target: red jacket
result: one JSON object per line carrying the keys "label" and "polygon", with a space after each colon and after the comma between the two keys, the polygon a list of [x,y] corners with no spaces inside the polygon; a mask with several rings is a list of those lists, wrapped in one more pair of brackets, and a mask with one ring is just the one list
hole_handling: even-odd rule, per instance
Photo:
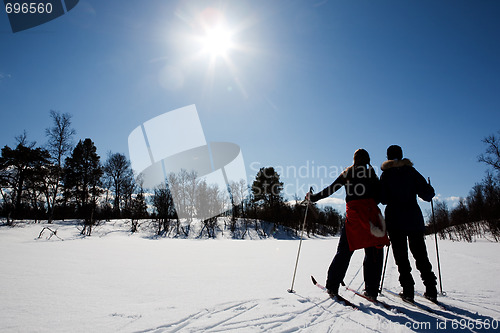
{"label": "red jacket", "polygon": [[352,200],[346,203],[346,209],[347,219],[345,225],[349,248],[352,251],[358,249],[376,246],[380,248],[386,245],[389,245],[389,240],[386,231],[385,222],[380,210],[374,200],[370,198],[366,199]]}

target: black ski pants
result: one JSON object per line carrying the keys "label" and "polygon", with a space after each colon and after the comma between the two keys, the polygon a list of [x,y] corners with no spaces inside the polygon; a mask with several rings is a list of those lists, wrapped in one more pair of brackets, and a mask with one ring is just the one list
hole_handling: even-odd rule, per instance
{"label": "black ski pants", "polygon": [[[351,258],[354,251],[350,251],[345,228],[344,225],[338,245],[336,254],[328,270],[326,288],[332,292],[337,292],[340,284],[344,280],[349,264]],[[365,290],[372,295],[376,295],[378,294],[382,271],[383,261],[383,248],[370,247],[364,249],[365,253],[365,256],[363,264],[363,270],[365,285]]]}
{"label": "black ski pants", "polygon": [[408,246],[415,260],[416,267],[419,271],[423,282],[426,287],[432,287],[436,285],[436,277],[432,270],[432,266],[429,260],[424,238],[424,232],[393,231],[389,231],[389,235],[395,261],[398,267],[400,283],[404,290],[411,292],[413,292],[415,283],[411,273],[412,268],[409,261],[408,252]]}

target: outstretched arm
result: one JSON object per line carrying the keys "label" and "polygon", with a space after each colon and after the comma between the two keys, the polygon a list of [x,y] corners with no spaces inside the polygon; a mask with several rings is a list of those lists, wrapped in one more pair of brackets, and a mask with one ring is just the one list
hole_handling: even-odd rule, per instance
{"label": "outstretched arm", "polygon": [[309,199],[313,202],[316,202],[333,194],[334,193],[343,186],[345,185],[346,181],[346,179],[342,173],[333,183],[324,189],[320,192],[311,195]]}

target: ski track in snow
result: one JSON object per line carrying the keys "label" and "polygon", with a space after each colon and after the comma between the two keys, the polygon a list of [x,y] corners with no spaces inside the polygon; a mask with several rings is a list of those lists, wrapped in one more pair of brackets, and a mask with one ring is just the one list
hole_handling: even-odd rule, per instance
{"label": "ski track in snow", "polygon": [[[165,332],[223,332],[298,332],[337,332],[343,327],[351,331],[366,330],[366,325],[351,316],[357,312],[379,315],[380,318],[392,316],[392,320],[402,320],[398,316],[391,313],[380,315],[383,311],[366,307],[362,305],[359,310],[355,310],[331,300],[328,296],[322,299],[313,300],[297,294],[296,303],[290,304],[290,299],[280,298],[275,298],[268,300],[254,300],[241,303],[241,302],[228,306],[227,304],[211,309],[200,311],[177,321],[139,332],[146,333],[152,332],[156,333]],[[383,332],[383,330],[370,329],[375,332]],[[274,309],[275,313],[269,310]],[[287,311],[283,311],[285,307]]]}
{"label": "ski track in snow", "polygon": [[[393,311],[388,310],[367,301],[360,301],[355,297],[345,294],[352,301],[360,305],[360,310],[355,310],[331,300],[328,296],[324,298],[309,298],[297,294],[295,302],[290,302],[290,298],[273,298],[266,300],[253,300],[225,304],[200,311],[176,321],[153,328],[137,332],[146,333],[185,332],[268,332],[340,332],[344,326],[349,331],[360,331],[369,330],[375,332],[386,332],[388,327],[393,331],[410,331],[421,332],[438,331],[422,326],[427,322],[431,327],[436,328],[438,323],[446,322],[450,329],[453,321],[459,326],[452,331],[461,332],[491,332],[491,329],[473,329],[466,327],[460,327],[460,323],[476,322],[479,320],[493,322],[494,318],[469,311],[448,303],[446,296],[444,303],[451,311],[443,310],[435,305],[420,298],[416,298],[418,302],[432,309],[434,313],[424,311],[404,302],[395,296],[385,294],[381,297],[394,307]],[[378,328],[362,322],[362,314],[370,315],[378,324]],[[409,324],[411,329],[404,326]]]}
{"label": "ski track in snow", "polygon": [[[294,332],[300,331],[323,332],[334,332],[344,325],[353,330],[353,323],[360,328],[366,328],[361,322],[349,317],[354,310],[328,298],[314,300],[298,295],[294,303],[290,304],[290,299],[284,298],[272,298],[268,300],[253,300],[231,304],[224,304],[219,307],[203,310],[176,321],[150,329],[137,331],[143,333],[178,332]],[[275,312],[269,310],[275,308]],[[284,307],[288,311],[283,311]]]}

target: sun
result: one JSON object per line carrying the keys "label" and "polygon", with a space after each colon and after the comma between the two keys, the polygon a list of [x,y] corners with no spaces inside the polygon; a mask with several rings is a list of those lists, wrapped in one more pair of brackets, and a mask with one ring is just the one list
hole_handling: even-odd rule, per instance
{"label": "sun", "polygon": [[218,26],[207,30],[203,40],[203,50],[207,53],[214,57],[221,56],[226,56],[227,52],[233,47],[233,43],[231,37],[231,32],[226,28],[222,26]]}
{"label": "sun", "polygon": [[[238,65],[238,61],[249,52],[254,52],[253,49],[241,41],[242,33],[253,24],[253,20],[246,19],[239,21],[235,24],[236,21],[229,16],[223,11],[212,7],[208,7],[200,11],[196,8],[193,9],[192,15],[188,15],[183,12],[179,12],[178,16],[188,23],[186,33],[181,39],[186,42],[187,48],[190,52],[184,61],[188,64],[201,63],[207,63],[203,87],[207,95],[211,95],[213,87],[220,82],[219,78],[226,78],[226,74],[232,75],[233,81],[226,91],[231,92],[235,87],[246,99],[247,95],[246,90],[241,79],[241,69]],[[192,13],[187,10],[186,13]]]}

